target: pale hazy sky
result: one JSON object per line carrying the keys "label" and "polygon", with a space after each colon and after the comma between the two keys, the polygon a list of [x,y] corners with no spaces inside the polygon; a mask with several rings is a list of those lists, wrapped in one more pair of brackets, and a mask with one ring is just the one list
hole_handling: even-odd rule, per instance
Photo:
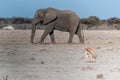
{"label": "pale hazy sky", "polygon": [[0,17],[28,17],[32,18],[36,10],[40,8],[44,8],[51,7],[61,9],[63,10],[68,9],[73,11],[77,13],[81,18],[85,18],[91,16],[96,16],[102,19],[105,19],[113,17],[120,17],[120,0],[0,0]]}

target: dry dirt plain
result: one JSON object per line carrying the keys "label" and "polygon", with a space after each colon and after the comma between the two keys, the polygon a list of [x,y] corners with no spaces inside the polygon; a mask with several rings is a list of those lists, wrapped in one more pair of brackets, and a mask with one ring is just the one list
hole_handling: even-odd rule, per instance
{"label": "dry dirt plain", "polygon": [[[31,44],[30,41],[30,35],[31,31],[29,30],[16,30],[10,31],[4,30],[0,30],[0,80],[2,80],[4,75],[4,77],[8,76],[7,79],[10,80],[120,80],[120,31],[114,30],[105,31],[107,30],[93,30],[89,31],[85,30],[84,32],[85,40],[85,44],[79,44],[78,36],[74,36],[74,44],[66,44],[66,43],[68,39],[68,33],[64,32],[55,31],[56,43],[58,44],[50,44],[50,40],[48,35],[45,41],[45,44]],[[92,48],[97,56],[97,59],[95,63],[88,63],[82,56],[83,50],[87,47],[88,47]],[[38,42],[43,31],[38,29],[35,38],[35,42]]]}

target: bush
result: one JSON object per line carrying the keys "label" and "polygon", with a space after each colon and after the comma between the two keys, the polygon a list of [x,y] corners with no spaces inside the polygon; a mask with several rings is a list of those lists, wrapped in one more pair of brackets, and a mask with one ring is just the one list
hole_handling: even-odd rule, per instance
{"label": "bush", "polygon": [[115,24],[116,24],[120,23],[120,18],[112,17],[114,18],[111,18],[107,20],[109,24],[112,24],[110,25]]}
{"label": "bush", "polygon": [[30,24],[32,21],[32,19],[25,18],[21,17],[14,17],[12,20],[12,24],[26,24],[24,23]]}
{"label": "bush", "polygon": [[120,23],[118,24],[113,24],[113,27],[119,30],[120,30]]}
{"label": "bush", "polygon": [[99,25],[100,23],[100,22],[99,18],[95,16],[92,16],[87,19],[88,25],[89,27]]}
{"label": "bush", "polygon": [[81,23],[84,24],[85,24],[89,27],[96,26],[101,24],[101,20],[99,20],[99,18],[95,16],[90,16],[89,18],[85,18],[81,19]]}

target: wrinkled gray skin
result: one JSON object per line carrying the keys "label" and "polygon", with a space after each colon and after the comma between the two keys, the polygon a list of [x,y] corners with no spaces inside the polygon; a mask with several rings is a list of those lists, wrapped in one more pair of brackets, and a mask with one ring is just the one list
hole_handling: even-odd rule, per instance
{"label": "wrinkled gray skin", "polygon": [[44,40],[49,33],[51,39],[51,43],[55,43],[54,30],[57,30],[69,32],[69,38],[68,43],[72,43],[73,38],[74,34],[77,34],[81,43],[84,43],[84,37],[82,31],[82,29],[80,25],[80,19],[74,12],[67,10],[59,10],[52,8],[48,8],[46,9],[40,9],[36,11],[34,18],[32,22],[32,29],[31,38],[31,42],[34,43],[33,40],[35,35],[36,29],[36,25],[39,23],[41,23],[41,25],[46,25],[45,30],[41,37],[40,43],[44,43]]}

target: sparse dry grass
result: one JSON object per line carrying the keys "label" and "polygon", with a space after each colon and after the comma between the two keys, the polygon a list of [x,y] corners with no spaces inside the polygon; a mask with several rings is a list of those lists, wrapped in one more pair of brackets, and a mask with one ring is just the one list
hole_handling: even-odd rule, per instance
{"label": "sparse dry grass", "polygon": [[[4,74],[9,76],[7,80],[90,80],[90,79],[94,80],[98,79],[109,80],[119,80],[120,78],[119,74],[120,72],[120,61],[119,63],[120,55],[120,35],[118,35],[120,32],[116,30],[104,31],[106,30],[100,31],[101,30],[95,31],[84,31],[85,35],[85,44],[79,44],[79,40],[77,36],[74,37],[74,44],[66,44],[69,34],[65,32],[63,32],[55,31],[55,35],[57,44],[50,44],[50,40],[49,36],[46,38],[45,43],[47,44],[31,44],[30,41],[30,35],[31,31],[29,30],[22,30],[6,31],[0,30],[0,75]],[[80,57],[82,57],[83,50],[87,47],[89,47],[93,49],[96,55],[97,54],[98,55],[95,63],[89,63],[84,60],[85,59]],[[35,42],[39,41],[40,37],[43,32],[38,30],[35,37]],[[4,78],[1,75],[0,79]]]}

